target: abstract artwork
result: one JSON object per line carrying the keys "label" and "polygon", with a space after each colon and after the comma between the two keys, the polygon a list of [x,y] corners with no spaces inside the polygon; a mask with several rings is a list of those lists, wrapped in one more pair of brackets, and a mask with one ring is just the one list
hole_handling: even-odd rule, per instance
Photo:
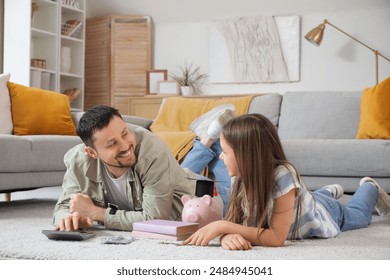
{"label": "abstract artwork", "polygon": [[257,16],[246,18],[236,18],[215,22],[210,27],[210,83],[266,83],[299,81],[300,53],[300,20],[299,16]]}

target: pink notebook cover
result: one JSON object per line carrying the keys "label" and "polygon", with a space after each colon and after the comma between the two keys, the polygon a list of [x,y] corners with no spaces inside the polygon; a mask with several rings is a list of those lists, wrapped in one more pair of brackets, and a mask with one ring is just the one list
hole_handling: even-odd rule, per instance
{"label": "pink notebook cover", "polygon": [[172,235],[180,235],[187,234],[195,232],[198,228],[199,223],[193,223],[178,221],[164,220],[156,219],[152,220],[137,222],[133,223],[133,230],[138,231],[146,232],[157,233]]}

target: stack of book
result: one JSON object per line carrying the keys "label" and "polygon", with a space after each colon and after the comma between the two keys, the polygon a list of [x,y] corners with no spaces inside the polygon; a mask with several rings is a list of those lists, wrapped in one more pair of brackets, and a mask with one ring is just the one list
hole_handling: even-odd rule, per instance
{"label": "stack of book", "polygon": [[132,236],[135,238],[147,238],[169,240],[174,240],[178,241],[187,239],[190,236],[198,229],[199,223],[193,223],[178,221],[164,220],[156,219],[152,220],[137,222],[133,223],[133,227]]}

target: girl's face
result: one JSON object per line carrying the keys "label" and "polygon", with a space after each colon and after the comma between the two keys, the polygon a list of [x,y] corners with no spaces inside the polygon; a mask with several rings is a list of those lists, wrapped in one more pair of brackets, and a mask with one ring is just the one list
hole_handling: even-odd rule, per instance
{"label": "girl's face", "polygon": [[221,133],[220,142],[222,150],[222,151],[220,155],[220,159],[223,160],[228,170],[229,174],[229,176],[233,177],[239,175],[237,163],[235,155],[233,150],[229,144],[227,142],[222,134]]}

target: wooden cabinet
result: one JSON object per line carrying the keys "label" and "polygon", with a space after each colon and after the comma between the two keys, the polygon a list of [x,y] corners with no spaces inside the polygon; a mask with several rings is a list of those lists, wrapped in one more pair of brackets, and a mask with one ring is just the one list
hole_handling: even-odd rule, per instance
{"label": "wooden cabinet", "polygon": [[148,95],[144,97],[133,97],[129,99],[128,108],[129,115],[137,116],[146,118],[151,119],[155,119],[159,111],[160,107],[162,101],[165,96],[157,95]]}
{"label": "wooden cabinet", "polygon": [[146,92],[146,70],[151,69],[151,18],[147,16],[122,16],[112,15],[108,16],[87,19],[86,26],[85,80],[85,109],[99,104],[112,106],[116,108],[123,114],[129,114],[130,98],[136,96],[144,96]]}
{"label": "wooden cabinet", "polygon": [[[11,81],[20,84],[59,92],[63,92],[68,89],[78,88],[81,92],[71,104],[72,110],[83,110],[84,106],[83,98],[84,82],[84,37],[86,0],[65,1],[37,0],[4,0],[4,72],[11,72]],[[61,57],[63,48],[67,48],[68,58],[64,61]],[[72,22],[74,26],[67,26],[65,22]],[[69,67],[64,67],[66,63]]]}

